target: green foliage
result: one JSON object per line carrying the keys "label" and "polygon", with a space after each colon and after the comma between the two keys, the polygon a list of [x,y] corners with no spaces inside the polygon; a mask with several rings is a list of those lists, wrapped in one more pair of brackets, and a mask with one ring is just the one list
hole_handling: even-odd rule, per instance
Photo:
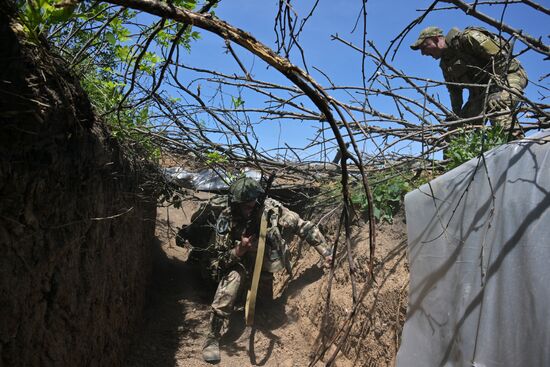
{"label": "green foliage", "polygon": [[485,129],[472,131],[467,132],[463,131],[451,140],[448,148],[445,154],[450,160],[449,169],[452,169],[473,158],[478,157],[483,153],[495,147],[503,144],[507,142],[507,134],[505,130],[498,126]]}
{"label": "green foliage", "polygon": [[17,4],[19,8],[19,17],[24,27],[30,36],[34,38],[41,34],[55,24],[63,23],[69,20],[73,14],[75,9],[75,5],[60,7],[56,6],[62,2],[62,0],[18,0]]}
{"label": "green foliage", "polygon": [[236,98],[232,96],[232,103],[234,108],[237,109],[242,106],[244,107],[244,101],[240,96]]}
{"label": "green foliage", "polygon": [[[127,72],[134,69],[143,39],[154,29],[145,30],[141,38],[135,35],[138,22],[138,12],[130,9],[123,9],[107,4],[85,1],[61,7],[64,0],[17,0],[19,19],[29,35],[29,39],[37,41],[41,36],[48,38],[67,63],[78,76],[97,114],[101,115],[108,125],[113,136],[146,157],[156,159],[159,155],[159,150],[153,144],[148,131],[153,128],[149,122],[150,109],[147,105],[134,103],[141,98],[135,92],[125,97],[130,86],[126,77],[133,74]],[[176,35],[185,26],[187,30],[179,40],[178,44],[190,51],[190,42],[200,38],[200,34],[185,25],[168,20],[153,42],[149,50],[145,50],[137,69],[136,81],[144,84],[156,76],[166,60],[160,55],[167,54],[167,49],[171,47]],[[176,0],[174,4],[193,11],[197,4],[196,0]]]}
{"label": "green foliage", "polygon": [[112,135],[117,139],[126,144],[127,147],[134,147],[140,151],[141,155],[145,155],[148,159],[157,160],[160,156],[160,149],[154,145],[152,140],[147,133],[149,129],[149,110],[147,106],[132,108],[115,111],[123,97],[122,91],[123,83],[111,80],[107,80],[99,73],[92,69],[83,74],[81,78],[81,84],[86,91],[96,112],[101,115],[109,127]]}
{"label": "green foliage", "polygon": [[207,157],[206,163],[210,165],[226,163],[227,161],[227,157],[223,155],[218,152],[212,151],[214,152],[210,152],[206,153],[206,159]]}
{"label": "green foliage", "polygon": [[144,70],[147,74],[152,75],[154,74],[156,67],[159,63],[165,61],[161,57],[154,53],[150,52],[145,52],[144,56],[139,66],[140,70]]}
{"label": "green foliage", "polygon": [[179,7],[182,7],[188,10],[192,10],[196,7],[197,3],[197,1],[195,0],[173,0],[173,4]]}
{"label": "green foliage", "polygon": [[[374,204],[373,214],[377,222],[385,221],[389,223],[393,223],[393,217],[402,206],[404,195],[408,192],[418,187],[432,178],[428,176],[419,176],[415,175],[411,172],[401,172],[397,173],[389,171],[380,173],[372,174],[369,177]],[[338,203],[341,199],[341,182],[333,181],[324,185],[318,203],[319,205],[332,207]],[[361,184],[356,183],[350,187],[350,199],[355,208],[361,212],[367,219],[369,205],[366,194]]]}
{"label": "green foliage", "polygon": [[[432,177],[417,177],[410,173],[398,173],[389,171],[369,176],[374,204],[373,214],[377,221],[385,221],[391,223],[395,214],[402,205],[404,196],[408,192],[428,181]],[[446,152],[446,156],[451,160],[446,168],[451,169],[473,158],[477,157],[482,153],[507,142],[507,132],[500,127],[490,127],[486,129],[466,132],[462,131],[452,140]],[[362,185],[356,185],[351,188],[351,203],[365,215],[368,213],[369,204]],[[331,188],[333,195],[341,191],[341,187],[334,184]]]}
{"label": "green foliage", "polygon": [[[373,215],[377,221],[386,221],[392,223],[394,215],[401,206],[404,195],[414,187],[404,176],[399,175],[376,182],[371,186],[374,205]],[[357,187],[352,190],[351,199],[353,204],[359,207],[360,210],[366,214],[369,208],[367,197],[362,187]]]}

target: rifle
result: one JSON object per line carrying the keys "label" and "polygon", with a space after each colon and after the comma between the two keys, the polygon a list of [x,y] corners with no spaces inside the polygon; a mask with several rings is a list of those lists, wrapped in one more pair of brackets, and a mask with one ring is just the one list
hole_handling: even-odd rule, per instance
{"label": "rifle", "polygon": [[257,205],[259,205],[259,207],[263,206],[263,205],[274,180],[276,175],[276,171],[272,171],[269,176],[267,180],[266,179],[266,184],[264,188],[264,192],[260,197],[258,200]]}
{"label": "rifle", "polygon": [[252,234],[258,233],[261,215],[259,215],[261,210],[263,210],[264,203],[268,195],[269,190],[270,190],[276,174],[273,170],[266,181],[264,189],[264,193],[258,197],[251,215],[244,229],[243,234],[249,236]]}

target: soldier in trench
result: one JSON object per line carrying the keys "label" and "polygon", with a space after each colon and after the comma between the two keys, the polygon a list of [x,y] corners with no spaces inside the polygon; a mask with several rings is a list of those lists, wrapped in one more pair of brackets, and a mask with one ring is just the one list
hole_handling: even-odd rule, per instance
{"label": "soldier in trench", "polygon": [[218,256],[210,256],[209,271],[217,275],[219,281],[212,305],[209,331],[204,344],[202,354],[205,361],[212,363],[220,362],[220,353],[219,344],[222,327],[227,324],[238,298],[247,287],[253,271],[258,241],[258,228],[247,231],[251,223],[260,223],[259,218],[265,213],[267,220],[266,245],[258,294],[259,307],[272,299],[273,273],[280,271],[289,265],[286,244],[295,234],[315,248],[324,259],[325,265],[330,266],[332,259],[332,251],[318,227],[312,223],[304,220],[296,213],[286,208],[276,200],[266,198],[261,207],[256,204],[264,194],[264,190],[258,182],[248,177],[244,177],[235,181],[229,188],[229,206],[219,214],[216,224],[216,232],[212,235],[210,249]]}
{"label": "soldier in trench", "polygon": [[[490,118],[492,125],[496,125],[508,130],[514,127],[514,111],[517,107],[528,81],[527,75],[519,61],[511,56],[512,52],[511,45],[501,37],[488,31],[481,27],[468,27],[462,31],[453,27],[446,36],[439,27],[430,26],[422,30],[418,38],[410,47],[414,50],[420,50],[423,55],[427,55],[440,60],[440,66],[449,91],[452,110],[458,118],[474,118],[471,123],[481,123],[484,119],[483,114],[493,114]],[[517,139],[523,136],[519,126],[512,133]],[[463,104],[463,89],[467,89],[469,93],[468,100]]]}

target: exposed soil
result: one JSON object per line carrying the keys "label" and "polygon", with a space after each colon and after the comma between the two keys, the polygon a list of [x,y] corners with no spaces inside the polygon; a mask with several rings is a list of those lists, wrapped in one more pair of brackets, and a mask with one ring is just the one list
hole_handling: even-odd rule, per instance
{"label": "exposed soil", "polygon": [[15,1],[0,1],[0,126],[0,289],[0,367],[69,366],[120,366],[124,360],[128,338],[140,320],[151,267],[150,250],[153,242],[157,195],[148,190],[145,166],[134,156],[130,159],[99,118],[94,115],[87,95],[62,59],[51,53],[42,38],[30,39],[23,26],[9,17],[10,10],[15,10]]}
{"label": "exposed soil", "polygon": [[[187,202],[182,210],[159,208],[157,219],[157,235],[161,242],[156,258],[150,303],[146,311],[143,327],[133,341],[126,366],[209,366],[201,358],[202,343],[207,332],[210,305],[216,288],[204,284],[196,267],[187,261],[189,250],[175,246],[175,227],[188,222],[194,204]],[[322,268],[319,257],[313,249],[303,248],[301,260],[296,263],[292,279],[284,274],[278,274],[274,285],[275,299],[269,306],[258,306],[254,328],[245,328],[243,308],[235,312],[222,339],[220,366],[308,366],[311,356],[324,338],[319,338],[319,327],[326,299],[328,272]],[[336,366],[393,366],[404,318],[408,277],[405,252],[405,227],[402,218],[397,217],[393,225],[381,225],[378,234],[377,264],[375,270],[377,285],[370,287],[357,314],[351,333],[336,361]],[[352,304],[348,265],[345,258],[335,273],[332,288],[330,315],[323,330],[332,331],[339,328],[351,309]],[[359,268],[355,276],[359,279],[366,277],[366,260],[368,256],[368,233],[364,227],[355,230],[353,251]],[[316,366],[323,366],[335,348],[334,344]],[[361,289],[363,283],[358,281],[357,288]]]}

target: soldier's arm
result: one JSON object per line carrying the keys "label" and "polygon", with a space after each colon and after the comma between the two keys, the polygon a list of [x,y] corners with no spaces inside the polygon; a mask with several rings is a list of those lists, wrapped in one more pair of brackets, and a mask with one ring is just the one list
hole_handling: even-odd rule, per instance
{"label": "soldier's arm", "polygon": [[447,88],[449,92],[452,110],[456,115],[460,117],[463,104],[463,95],[462,88],[458,86],[454,85],[447,85]]}
{"label": "soldier's arm", "polygon": [[332,255],[330,247],[327,243],[325,238],[316,225],[309,221],[304,220],[296,213],[284,207],[282,207],[281,213],[279,218],[279,222],[283,229],[289,230],[298,235],[302,239],[306,241],[311,246],[313,246],[318,253],[325,258]]}
{"label": "soldier's arm", "polygon": [[[463,105],[463,89],[461,86],[453,84],[447,84],[446,86],[449,93],[451,104],[452,111],[460,118]],[[443,73],[443,77],[446,82],[450,82],[455,81],[452,74],[448,71],[446,66],[443,62],[440,65]]]}
{"label": "soldier's arm", "polygon": [[241,259],[242,254],[239,254],[238,248],[240,244],[240,241],[232,240],[230,233],[230,218],[222,212],[217,218],[215,231],[213,231],[210,241],[211,245],[209,248],[213,257],[217,258],[222,269],[226,269],[239,262]]}
{"label": "soldier's arm", "polygon": [[[241,241],[231,241],[227,238],[218,238],[217,253],[216,257],[219,261],[220,269],[227,269],[240,262],[243,255],[238,253],[238,247]],[[225,243],[219,243],[223,241]]]}

